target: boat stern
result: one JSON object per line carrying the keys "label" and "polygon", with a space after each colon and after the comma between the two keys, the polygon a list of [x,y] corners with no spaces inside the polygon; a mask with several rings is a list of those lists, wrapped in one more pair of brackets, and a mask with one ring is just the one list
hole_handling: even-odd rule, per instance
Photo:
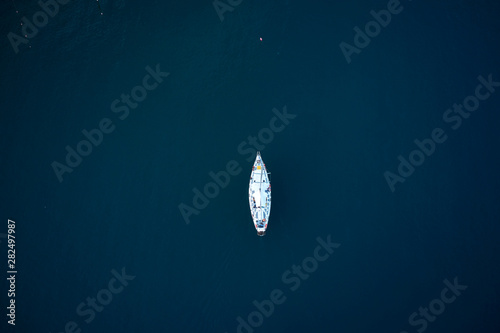
{"label": "boat stern", "polygon": [[268,224],[265,218],[264,220],[260,220],[254,221],[254,225],[257,231],[257,234],[260,236],[264,236],[266,232]]}

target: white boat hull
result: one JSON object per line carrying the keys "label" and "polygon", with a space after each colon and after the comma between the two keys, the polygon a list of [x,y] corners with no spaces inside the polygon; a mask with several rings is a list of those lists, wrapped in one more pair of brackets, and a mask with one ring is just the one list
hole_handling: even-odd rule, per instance
{"label": "white boat hull", "polygon": [[253,222],[259,236],[264,236],[267,229],[271,207],[271,186],[267,170],[259,152],[257,154],[252,170],[249,186],[249,204]]}

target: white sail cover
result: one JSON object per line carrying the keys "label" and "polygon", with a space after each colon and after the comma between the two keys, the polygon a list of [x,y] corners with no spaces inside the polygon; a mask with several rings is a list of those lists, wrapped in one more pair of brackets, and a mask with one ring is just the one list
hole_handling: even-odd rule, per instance
{"label": "white sail cover", "polygon": [[271,206],[271,186],[266,168],[259,151],[257,154],[252,170],[249,186],[249,203],[253,222],[259,236],[264,236],[268,225]]}

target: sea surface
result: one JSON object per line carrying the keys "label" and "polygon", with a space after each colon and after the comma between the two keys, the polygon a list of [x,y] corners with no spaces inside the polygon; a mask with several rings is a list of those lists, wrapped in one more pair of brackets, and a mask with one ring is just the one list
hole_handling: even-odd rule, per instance
{"label": "sea surface", "polygon": [[[3,1],[0,6],[0,159],[0,275],[0,332],[257,332],[376,332],[385,333],[500,332],[500,241],[500,176],[499,172],[500,78],[500,3],[490,0],[404,0],[311,2],[297,1],[69,1],[64,4],[43,0],[50,15],[44,15],[37,1]],[[267,235],[258,238],[251,219],[248,201],[248,181],[257,149],[271,174],[272,206]],[[15,225],[15,295],[9,295],[8,234],[8,224]],[[7,316],[12,299],[15,303],[15,318]]]}

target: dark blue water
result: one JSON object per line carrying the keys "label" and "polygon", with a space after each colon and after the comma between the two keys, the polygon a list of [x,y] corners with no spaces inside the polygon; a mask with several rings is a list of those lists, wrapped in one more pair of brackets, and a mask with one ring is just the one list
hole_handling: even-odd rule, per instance
{"label": "dark blue water", "polygon": [[[1,210],[0,239],[2,332],[396,332],[500,332],[499,307],[500,165],[498,157],[500,108],[499,3],[490,1],[359,1],[336,5],[295,1],[219,2],[226,10],[221,21],[211,1],[165,2],[100,1],[100,8],[91,0],[60,4],[58,12],[20,44],[16,54],[8,32],[20,34],[22,16],[30,19],[42,8],[34,1],[5,1],[1,6],[1,71],[0,88]],[[258,237],[251,221],[247,194],[253,154],[258,149],[272,175],[272,211],[266,237]],[[7,219],[15,220],[16,270],[15,297],[8,297]],[[364,39],[354,31],[374,19],[370,11],[388,10],[392,18],[383,15]],[[15,298],[15,327],[7,323],[8,304]],[[208,186],[208,197],[193,203],[195,192]],[[339,45],[344,42],[357,50],[346,58]],[[194,213],[184,219],[179,205]],[[219,174],[221,186],[215,184],[210,172]],[[468,109],[454,109],[467,98]],[[96,144],[92,144],[82,131],[88,131]]]}

